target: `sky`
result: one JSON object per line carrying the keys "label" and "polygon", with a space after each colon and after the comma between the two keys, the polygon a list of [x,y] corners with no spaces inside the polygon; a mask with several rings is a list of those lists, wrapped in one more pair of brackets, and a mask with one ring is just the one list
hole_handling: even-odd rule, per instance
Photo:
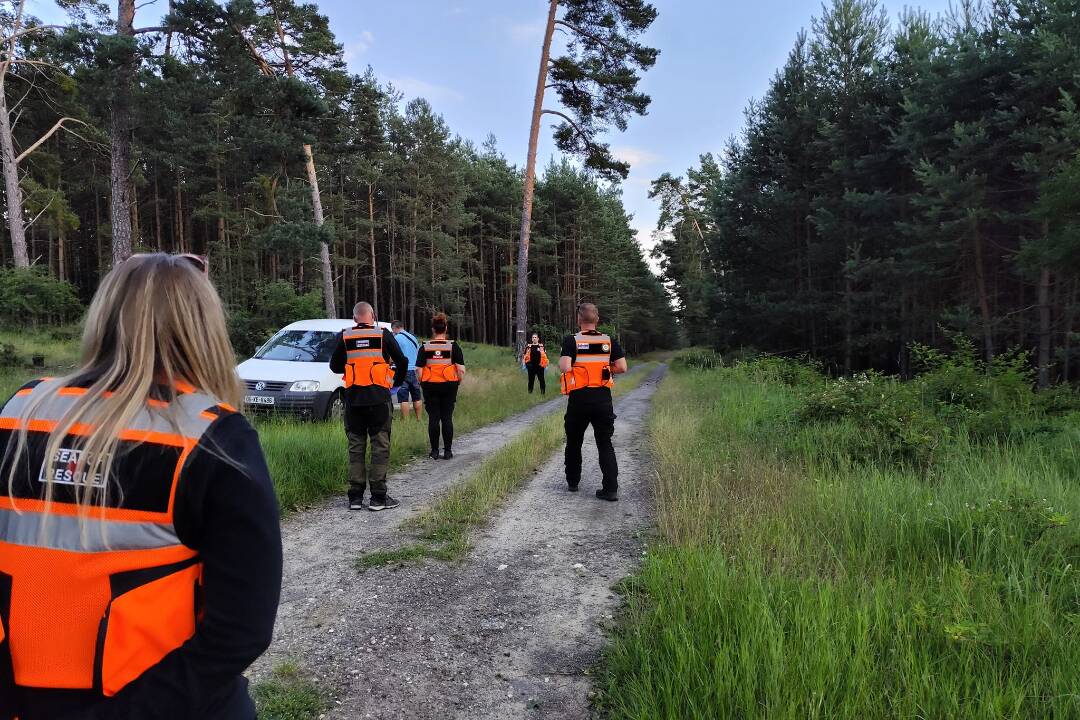
{"label": "sky", "polygon": [[[627,131],[605,137],[619,157],[632,163],[631,173],[623,185],[624,201],[640,242],[648,249],[659,210],[648,198],[649,182],[664,172],[683,174],[705,152],[719,152],[728,138],[741,132],[746,104],[764,94],[773,75],[785,61],[800,29],[810,29],[812,17],[822,13],[820,0],[652,0],[660,14],[643,41],[661,50],[658,62],[644,77],[640,88],[653,98],[646,117],[632,117]],[[352,70],[361,73],[370,65],[382,81],[391,81],[407,98],[425,97],[456,134],[480,144],[492,133],[509,161],[524,167],[531,111],[547,4],[544,0],[313,0],[327,16]],[[920,7],[934,15],[948,11],[950,0],[880,0],[894,20],[906,6]],[[135,25],[151,25],[165,12],[166,0],[142,0]],[[541,169],[555,155],[549,122],[544,122],[538,162]],[[49,0],[29,0],[34,13],[48,17]]]}

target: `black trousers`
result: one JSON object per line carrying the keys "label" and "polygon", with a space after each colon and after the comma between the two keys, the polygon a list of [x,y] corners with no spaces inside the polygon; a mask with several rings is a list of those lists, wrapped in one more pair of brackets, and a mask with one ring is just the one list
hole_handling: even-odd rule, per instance
{"label": "black trousers", "polygon": [[531,365],[527,365],[528,379],[528,388],[530,395],[533,391],[534,387],[534,381],[538,379],[541,394],[546,394],[546,386],[545,369],[538,366],[535,366]]}
{"label": "black trousers", "polygon": [[565,463],[567,485],[576,486],[581,479],[582,461],[582,446],[587,428],[591,425],[598,452],[600,469],[602,473],[602,487],[606,490],[616,490],[618,486],[618,465],[612,441],[616,417],[612,403],[608,402],[578,403],[569,402],[564,420],[566,436]]}
{"label": "black trousers", "polygon": [[439,439],[441,433],[443,449],[451,450],[454,435],[453,414],[455,408],[458,387],[458,383],[424,383],[423,388],[425,408],[428,415],[428,428],[429,440],[432,450],[438,451],[439,445]]}
{"label": "black trousers", "polygon": [[[372,496],[385,496],[387,489],[386,480],[390,458],[392,421],[393,417],[392,406],[387,402],[376,405],[364,406],[346,405],[344,419],[349,451],[349,500],[363,499],[366,487],[370,486]],[[370,462],[367,461],[367,448],[370,441]]]}

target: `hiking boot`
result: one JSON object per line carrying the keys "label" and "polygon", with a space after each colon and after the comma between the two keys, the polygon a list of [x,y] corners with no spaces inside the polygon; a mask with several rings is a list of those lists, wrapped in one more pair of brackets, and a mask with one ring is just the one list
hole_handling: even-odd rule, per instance
{"label": "hiking boot", "polygon": [[375,512],[379,511],[392,509],[398,507],[399,503],[397,500],[387,495],[380,496],[372,496],[369,502],[368,507],[369,511]]}
{"label": "hiking boot", "polygon": [[596,497],[602,500],[613,502],[618,500],[617,490],[598,489],[596,492]]}
{"label": "hiking boot", "polygon": [[454,457],[452,452],[449,448],[443,449],[442,459],[446,460],[450,460]]}
{"label": "hiking boot", "polygon": [[439,451],[436,447],[436,449],[432,449],[430,453],[429,452],[429,457],[435,460],[439,460],[441,456],[440,455]]}
{"label": "hiking boot", "polygon": [[579,484],[576,482],[572,483],[568,482],[567,485],[567,490],[570,492],[577,492],[579,488]]}

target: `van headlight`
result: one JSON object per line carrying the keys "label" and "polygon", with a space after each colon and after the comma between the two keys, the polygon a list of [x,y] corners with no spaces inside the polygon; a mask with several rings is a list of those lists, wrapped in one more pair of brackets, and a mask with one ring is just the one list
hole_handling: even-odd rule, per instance
{"label": "van headlight", "polygon": [[321,382],[312,380],[305,380],[294,382],[290,388],[290,391],[295,392],[314,392],[318,390]]}

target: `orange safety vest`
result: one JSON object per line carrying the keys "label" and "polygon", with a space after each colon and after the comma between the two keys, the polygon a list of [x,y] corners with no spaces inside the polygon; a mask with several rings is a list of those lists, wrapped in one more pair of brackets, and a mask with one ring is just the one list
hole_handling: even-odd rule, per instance
{"label": "orange safety vest", "polygon": [[356,386],[380,386],[389,389],[393,384],[394,371],[391,365],[385,361],[383,350],[383,329],[366,325],[343,331],[343,337],[347,354],[347,361],[344,374],[344,384],[346,388]]}
{"label": "orange safety vest", "polygon": [[453,340],[429,340],[423,344],[420,351],[424,353],[425,365],[420,367],[420,382],[427,383],[459,382],[460,378],[456,366],[453,362]]}
{"label": "orange safety vest", "polygon": [[579,333],[575,335],[576,357],[569,372],[561,375],[561,393],[567,395],[574,391],[586,388],[613,387],[614,382],[611,370],[611,340],[609,336],[598,333]]}
{"label": "orange safety vest", "polygon": [[[75,500],[88,482],[105,488],[104,480],[75,477],[80,450],[64,446],[50,462],[43,462],[44,445],[60,419],[86,389],[64,386],[28,419],[27,452],[18,459],[19,469],[9,490],[6,462],[0,484],[0,653],[9,653],[16,685],[24,687],[97,691],[111,697],[193,636],[201,615],[202,564],[197,551],[181,543],[174,528],[174,505],[178,486],[183,482],[185,462],[213,421],[234,410],[186,385],[170,404],[152,399],[120,436],[120,449],[109,484],[106,506],[82,510]],[[25,386],[0,412],[0,436],[13,443],[24,406],[35,390],[60,381],[44,380]],[[42,498],[47,474],[53,476],[53,498],[48,508]],[[174,405],[176,424],[154,409]],[[76,425],[72,436],[87,436],[93,427]]]}

